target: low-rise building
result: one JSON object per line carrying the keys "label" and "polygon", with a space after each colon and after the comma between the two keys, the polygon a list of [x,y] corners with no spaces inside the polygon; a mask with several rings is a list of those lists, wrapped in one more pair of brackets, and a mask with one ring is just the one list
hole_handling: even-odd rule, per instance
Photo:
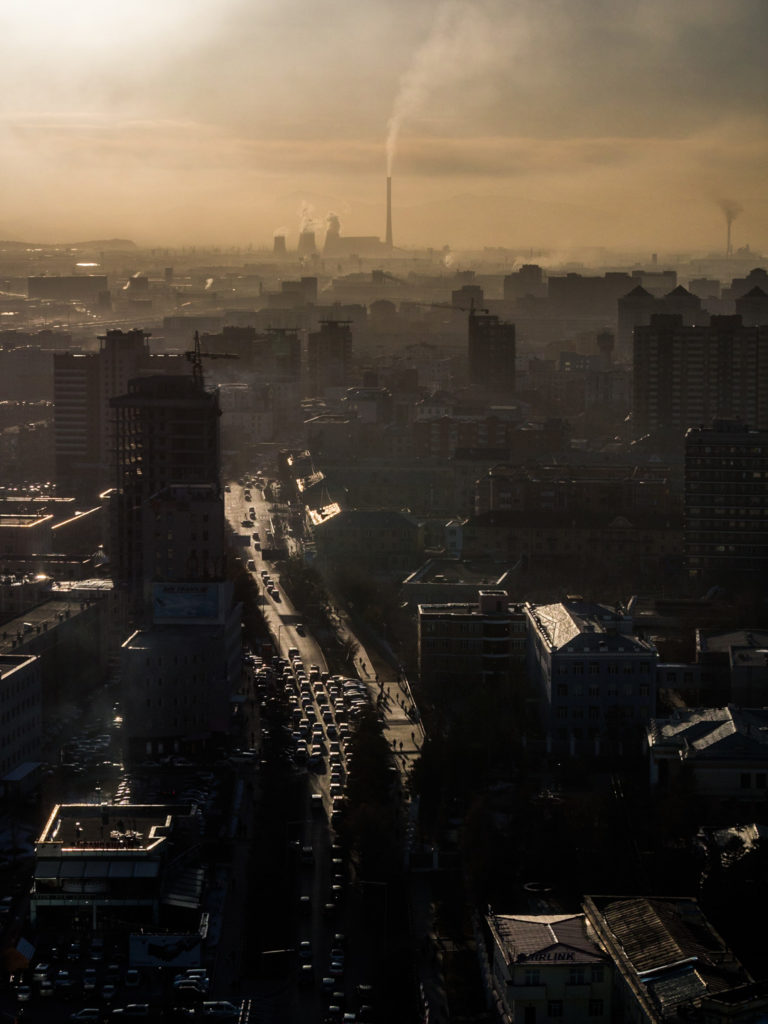
{"label": "low-rise building", "polygon": [[36,656],[27,654],[0,654],[0,777],[4,777],[25,762],[36,761],[40,755],[42,732],[42,690],[40,661]]}
{"label": "low-rise building", "polygon": [[636,752],[641,752],[646,722],[655,714],[656,682],[658,653],[652,642],[633,636],[631,613],[619,606],[613,608],[571,597],[566,603],[525,606],[528,623],[528,668],[531,682],[541,701],[541,717],[549,749],[574,754],[600,754],[608,746],[629,753],[636,741]]}
{"label": "low-rise building", "polygon": [[492,942],[492,984],[505,1024],[528,1024],[556,1020],[578,1024],[612,1020],[611,999],[613,984],[613,965],[591,932],[585,914],[531,915],[510,915],[490,914],[487,920]]}
{"label": "low-rise building", "polygon": [[475,686],[509,681],[513,666],[524,663],[526,640],[526,617],[523,605],[511,604],[506,590],[480,589],[477,602],[444,604],[421,604],[418,608],[418,648],[420,681],[426,692],[431,693],[456,687],[468,690]]}
{"label": "low-rise building", "polygon": [[698,795],[712,799],[764,802],[768,788],[768,708],[738,708],[732,705],[724,708],[677,709],[670,718],[651,720],[647,728],[651,781],[655,785],[666,785],[684,770],[692,775]]}
{"label": "low-rise building", "polygon": [[53,925],[63,934],[79,920],[88,923],[93,930],[119,926],[158,925],[164,894],[173,890],[173,871],[168,871],[170,858],[199,838],[199,815],[190,819],[189,807],[160,805],[56,804],[53,809],[35,845],[35,864],[30,900],[30,917],[32,924]]}
{"label": "low-rise building", "polygon": [[749,974],[707,919],[695,899],[600,896],[588,896],[583,905],[591,932],[610,957],[615,967],[614,1019],[639,1024],[664,1024],[689,1019],[696,1019],[715,1024],[729,1020],[754,1021],[761,1018],[749,1015],[728,1016],[728,994],[733,993],[743,1003],[744,986],[752,981]]}

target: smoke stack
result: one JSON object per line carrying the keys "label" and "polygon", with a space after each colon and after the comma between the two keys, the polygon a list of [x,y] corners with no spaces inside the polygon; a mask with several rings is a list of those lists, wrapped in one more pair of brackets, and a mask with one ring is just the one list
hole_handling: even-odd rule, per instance
{"label": "smoke stack", "polygon": [[277,256],[282,256],[286,255],[286,239],[284,235],[275,235],[273,242],[273,253]]}
{"label": "smoke stack", "polygon": [[386,206],[386,234],[385,243],[388,248],[392,248],[393,244],[392,229],[391,189],[391,176],[387,176],[386,183],[387,183]]}

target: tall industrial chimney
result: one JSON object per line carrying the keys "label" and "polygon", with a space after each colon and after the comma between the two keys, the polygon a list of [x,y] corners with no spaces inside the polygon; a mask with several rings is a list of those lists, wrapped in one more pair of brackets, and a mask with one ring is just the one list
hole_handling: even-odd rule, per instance
{"label": "tall industrial chimney", "polygon": [[387,176],[386,217],[386,234],[385,243],[388,248],[392,248],[393,244],[392,229],[391,189],[391,176]]}

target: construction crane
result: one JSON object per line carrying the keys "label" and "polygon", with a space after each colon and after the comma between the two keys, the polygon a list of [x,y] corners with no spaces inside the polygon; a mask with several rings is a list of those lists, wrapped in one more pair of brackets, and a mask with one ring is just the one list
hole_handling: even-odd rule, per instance
{"label": "construction crane", "polygon": [[185,351],[184,353],[185,357],[192,365],[192,370],[193,380],[202,390],[203,384],[202,359],[239,359],[238,355],[234,353],[221,353],[205,352],[201,351],[199,332],[196,330],[194,334],[194,349]]}

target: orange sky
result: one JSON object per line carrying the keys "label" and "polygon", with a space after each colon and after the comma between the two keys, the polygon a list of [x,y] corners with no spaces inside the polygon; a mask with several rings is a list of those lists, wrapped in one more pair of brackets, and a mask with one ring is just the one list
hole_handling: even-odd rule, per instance
{"label": "orange sky", "polygon": [[135,0],[127,6],[92,0],[5,0],[0,18],[4,41],[0,119],[3,146],[0,237],[49,241],[123,235],[142,245],[206,244],[268,245],[279,227],[295,242],[302,208],[311,210],[321,234],[329,211],[340,216],[343,234],[382,234],[387,141],[393,162],[396,242],[407,245],[649,248],[660,252],[723,249],[726,226],[718,202],[726,197],[743,207],[732,228],[734,245],[768,251],[766,64],[762,51],[768,34],[768,7],[763,0],[447,0],[305,1],[301,0]]}

